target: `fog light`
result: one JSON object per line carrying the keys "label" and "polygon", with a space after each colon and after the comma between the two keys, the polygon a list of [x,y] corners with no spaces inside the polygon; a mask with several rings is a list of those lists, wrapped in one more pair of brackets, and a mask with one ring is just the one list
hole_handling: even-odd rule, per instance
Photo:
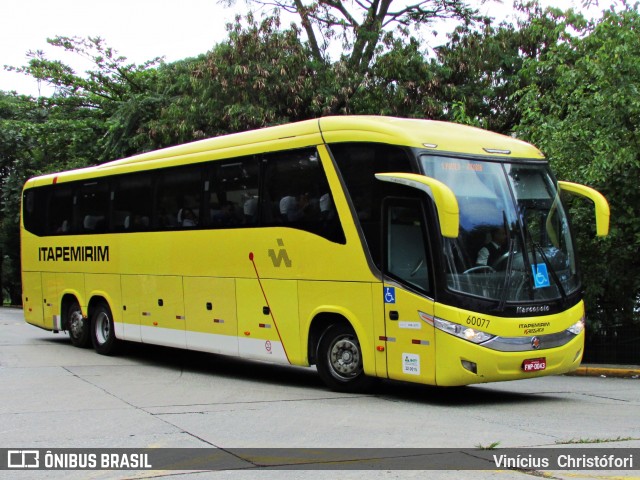
{"label": "fog light", "polygon": [[462,367],[469,371],[475,374],[477,374],[477,364],[474,362],[469,361],[465,360],[461,360]]}
{"label": "fog light", "polygon": [[581,355],[582,351],[580,348],[576,353],[573,360],[575,362]]}

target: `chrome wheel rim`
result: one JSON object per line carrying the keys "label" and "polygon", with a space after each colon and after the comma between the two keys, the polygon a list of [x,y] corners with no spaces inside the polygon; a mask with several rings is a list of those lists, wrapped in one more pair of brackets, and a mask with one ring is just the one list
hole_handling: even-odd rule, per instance
{"label": "chrome wheel rim", "polygon": [[101,345],[105,343],[109,340],[110,334],[110,323],[109,318],[107,314],[103,312],[98,315],[95,320],[95,331],[97,343]]}
{"label": "chrome wheel rim", "polygon": [[348,335],[336,338],[328,352],[328,359],[332,375],[338,379],[343,380],[347,380],[352,379],[361,373],[362,369],[361,362],[361,355],[359,349],[359,345],[353,336]]}
{"label": "chrome wheel rim", "polygon": [[69,319],[69,332],[74,338],[78,338],[82,336],[85,325],[84,318],[79,310],[74,310],[76,311],[71,312]]}

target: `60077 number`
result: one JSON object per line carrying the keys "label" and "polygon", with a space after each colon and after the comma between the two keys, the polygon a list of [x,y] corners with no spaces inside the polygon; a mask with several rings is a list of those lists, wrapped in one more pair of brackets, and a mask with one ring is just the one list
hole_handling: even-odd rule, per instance
{"label": "60077 number", "polygon": [[469,315],[466,321],[468,325],[476,326],[481,328],[485,327],[489,327],[490,323],[490,320],[485,318],[473,316]]}

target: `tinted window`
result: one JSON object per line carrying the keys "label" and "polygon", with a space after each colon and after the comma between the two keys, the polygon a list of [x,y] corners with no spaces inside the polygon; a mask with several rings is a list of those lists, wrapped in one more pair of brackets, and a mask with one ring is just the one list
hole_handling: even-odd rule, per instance
{"label": "tinted window", "polygon": [[108,223],[109,202],[110,194],[107,181],[101,179],[95,181],[83,183],[78,186],[75,195],[75,202],[74,223],[77,227],[75,232],[80,233],[102,233],[107,231]]}
{"label": "tinted window", "polygon": [[200,223],[202,192],[202,166],[191,166],[161,170],[158,174],[155,216],[153,227],[160,229],[189,228],[196,228]]}
{"label": "tinted window", "polygon": [[382,144],[366,143],[346,143],[330,145],[331,152],[337,164],[344,182],[374,262],[380,269],[381,265],[380,245],[382,201],[395,187],[387,182],[378,181],[375,177],[374,173],[405,172],[417,171],[412,167],[406,151],[400,147]]}
{"label": "tinted window", "polygon": [[23,202],[23,220],[25,228],[29,231],[37,235],[43,235],[47,233],[46,229],[47,223],[46,218],[47,206],[50,190],[49,188],[34,188],[24,191]]}
{"label": "tinted window", "polygon": [[338,243],[344,243],[344,236],[325,174],[316,150],[310,149],[280,152],[259,157],[255,156],[114,176],[108,178],[54,185],[24,191],[24,226],[33,233],[46,235],[165,230],[191,228],[233,228],[265,226],[286,226],[308,231]]}
{"label": "tinted window", "polygon": [[113,205],[112,230],[117,232],[122,231],[137,231],[149,229],[151,223],[153,191],[152,186],[152,177],[147,173],[142,173],[138,174],[117,176],[113,178]]}
{"label": "tinted window", "polygon": [[75,199],[72,186],[67,184],[56,186],[52,191],[49,199],[48,212],[47,234],[52,235],[57,235],[75,233],[78,231],[78,222],[74,217],[74,211]]}
{"label": "tinted window", "polygon": [[386,272],[401,281],[423,291],[429,292],[429,261],[427,255],[425,232],[422,209],[418,201],[405,201],[398,204],[389,206],[387,212],[387,219]]}
{"label": "tinted window", "polygon": [[262,204],[263,225],[268,226],[285,226],[308,231],[339,243],[344,243],[344,235],[338,217],[325,173],[316,150],[312,149],[279,152],[263,158],[264,172],[264,196]]}
{"label": "tinted window", "polygon": [[260,173],[258,160],[252,157],[246,157],[229,161],[212,163],[209,179],[205,184],[207,225],[213,228],[231,228],[257,225],[258,219],[259,183]]}

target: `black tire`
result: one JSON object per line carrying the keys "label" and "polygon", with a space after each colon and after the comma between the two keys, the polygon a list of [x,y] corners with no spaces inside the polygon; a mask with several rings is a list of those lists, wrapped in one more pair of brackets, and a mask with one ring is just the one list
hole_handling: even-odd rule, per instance
{"label": "black tire", "polygon": [[333,324],[323,334],[318,344],[316,355],[316,367],[321,378],[328,387],[335,391],[351,393],[365,391],[373,385],[373,379],[365,375],[363,368],[362,351],[357,336],[350,326],[343,324]]}
{"label": "black tire", "polygon": [[75,299],[67,308],[65,314],[65,327],[68,332],[72,344],[77,347],[82,348],[86,348],[91,345],[90,322],[87,318],[83,317],[79,303]]}
{"label": "black tire", "polygon": [[109,306],[104,303],[99,303],[93,310],[91,316],[91,337],[94,349],[98,353],[102,355],[112,355],[116,354],[120,346],[120,341],[116,338],[113,319]]}

